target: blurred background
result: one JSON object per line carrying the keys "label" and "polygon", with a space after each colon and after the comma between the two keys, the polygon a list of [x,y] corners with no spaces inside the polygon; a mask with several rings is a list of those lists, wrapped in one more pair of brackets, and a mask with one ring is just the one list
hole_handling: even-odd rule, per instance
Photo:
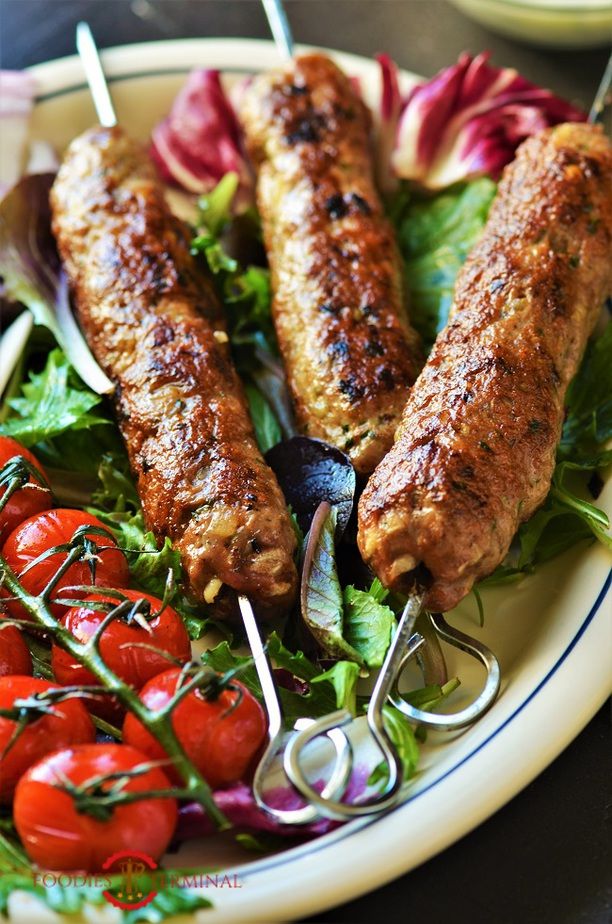
{"label": "blurred background", "polygon": [[[525,44],[477,23],[446,0],[285,0],[285,5],[297,41],[370,55],[385,50],[402,66],[426,77],[455,61],[461,51],[491,50],[495,64],[516,66],[524,76],[587,108],[603,71],[612,38],[612,0],[454,0],[497,28],[526,34],[534,44]],[[74,27],[79,18],[87,18],[102,45],[178,37],[220,36],[270,38],[260,0],[0,0],[0,59],[4,68],[19,68],[74,52]],[[550,42],[579,45],[585,41],[599,43],[600,48],[550,48]]]}

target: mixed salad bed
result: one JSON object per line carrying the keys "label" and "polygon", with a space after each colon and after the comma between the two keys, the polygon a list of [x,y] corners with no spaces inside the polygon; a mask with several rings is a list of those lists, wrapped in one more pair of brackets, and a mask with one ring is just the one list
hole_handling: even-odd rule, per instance
{"label": "mixed salad bed", "polygon": [[[195,603],[184,591],[180,559],[167,539],[160,548],[146,526],[107,395],[112,386],[93,362],[70,314],[68,292],[51,237],[48,200],[52,173],[30,173],[11,187],[0,204],[0,270],[7,313],[29,308],[37,322],[6,386],[0,410],[0,533],[3,574],[0,595],[0,913],[16,888],[32,891],[57,910],[69,912],[103,900],[97,887],[43,889],[32,880],[31,868],[98,870],[117,849],[143,850],[159,860],[171,844],[233,826],[245,850],[274,850],[298,832],[280,828],[256,807],[247,782],[267,734],[258,680],[238,627],[217,624],[205,604]],[[294,518],[302,577],[300,600],[295,612],[269,629],[267,640],[288,728],[301,716],[316,717],[345,706],[358,716],[368,703],[357,682],[381,666],[404,601],[368,575],[356,549],[352,513],[359,486],[349,460],[339,451],[296,434],[271,320],[269,280],[239,127],[217,72],[194,71],[167,118],[152,133],[152,153],[163,178],[199,197],[192,244],[194,257],[207,263],[225,306],[233,354],[245,387],[259,445],[276,473]],[[378,140],[379,174],[404,259],[412,320],[428,346],[447,320],[457,273],[483,227],[501,170],[523,138],[549,124],[584,115],[507,69],[494,69],[483,56],[466,57],[403,99],[394,63],[381,55],[383,86]],[[605,445],[612,435],[612,327],[605,317],[568,395],[567,412],[553,483],[545,505],[521,528],[508,560],[479,586],[515,581],[577,543],[596,539],[612,549],[606,515],[593,503],[602,485],[599,473],[612,459]],[[459,680],[448,678],[441,652],[430,642],[423,688],[405,695],[422,708],[433,708],[454,691]],[[125,920],[151,920],[205,906],[208,900],[183,889],[167,889]],[[417,768],[419,736],[391,706],[385,716],[409,780]],[[352,784],[352,797],[384,784],[383,764]],[[300,804],[292,791],[280,789],[269,797],[282,808]],[[300,836],[324,833],[330,823],[319,822]],[[191,642],[208,637],[201,655],[192,655]],[[15,77],[21,109],[28,93]],[[482,618],[485,614],[478,587],[473,593]],[[41,838],[40,825],[61,832]]]}

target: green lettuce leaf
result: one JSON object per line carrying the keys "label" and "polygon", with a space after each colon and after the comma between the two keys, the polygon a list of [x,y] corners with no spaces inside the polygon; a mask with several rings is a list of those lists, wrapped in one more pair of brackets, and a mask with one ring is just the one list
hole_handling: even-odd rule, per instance
{"label": "green lettuce leaf", "polygon": [[447,189],[429,198],[407,193],[406,189],[396,200],[392,213],[397,228],[399,244],[405,263],[411,321],[423,338],[426,346],[431,346],[437,334],[445,326],[453,297],[456,275],[482,231],[496,190],[496,184],[490,179],[483,177]]}
{"label": "green lettuce leaf", "polygon": [[[612,551],[612,538],[609,533],[610,523],[605,512],[580,496],[580,485],[574,486],[569,483],[573,472],[591,472],[612,463],[612,450],[601,453],[593,459],[576,462],[564,461],[557,464],[553,477],[552,486],[545,505],[535,515],[519,532],[521,551],[519,567],[545,561],[567,548],[572,534],[570,524],[573,519],[574,543],[591,535],[598,539],[603,545]],[[555,522],[553,530],[548,530],[551,520],[563,517],[563,531],[558,533],[559,523]]]}
{"label": "green lettuce leaf", "polygon": [[[239,374],[249,383],[247,387],[250,409],[260,446],[270,448],[280,438],[279,421],[287,434],[293,432],[291,402],[279,357],[271,311],[271,294],[269,270],[252,262],[260,259],[261,237],[258,215],[252,210],[239,216],[231,216],[231,205],[236,181],[234,173],[223,178],[214,190],[199,201],[199,232],[192,241],[192,253],[203,258],[213,274],[219,296],[223,302],[233,359]],[[239,260],[227,252],[225,241],[232,247],[232,253],[238,254]],[[253,389],[255,385],[263,397],[259,399]]]}
{"label": "green lettuce leaf", "polygon": [[588,345],[584,360],[568,391],[566,400],[567,414],[558,451],[558,459],[580,462],[593,458],[604,444],[612,438],[612,322],[608,322],[603,334]]}
{"label": "green lettuce leaf", "polygon": [[198,206],[200,223],[206,227],[212,235],[218,236],[231,218],[231,207],[239,185],[239,175],[233,171],[224,175],[214,189],[207,194],[200,197],[198,201]]}
{"label": "green lettuce leaf", "polygon": [[249,405],[250,414],[254,427],[258,445],[263,455],[282,439],[282,432],[276,416],[266,399],[258,388],[247,382],[245,389]]}
{"label": "green lettuce leaf", "polygon": [[[324,716],[338,708],[354,709],[355,695],[355,685],[359,671],[358,665],[340,661],[329,671],[322,671],[300,651],[292,652],[281,641],[276,632],[272,632],[267,641],[267,651],[274,665],[287,671],[296,678],[309,684],[305,694],[278,686],[279,696],[287,725],[292,726],[296,718]],[[202,662],[220,673],[236,670],[238,679],[259,699],[263,699],[258,677],[251,657],[238,655],[233,652],[227,642],[223,641],[214,648],[203,653]]]}
{"label": "green lettuce leaf", "polygon": [[8,404],[14,413],[0,425],[0,435],[13,437],[27,447],[50,440],[71,431],[89,430],[97,426],[107,426],[111,423],[108,418],[92,413],[92,409],[101,403],[101,398],[85,386],[77,376],[63,352],[57,348],[49,354],[45,367],[40,373],[30,372],[29,381],[22,384],[22,396],[10,399]]}
{"label": "green lettuce leaf", "polygon": [[[414,775],[419,757],[419,747],[413,730],[406,718],[401,712],[391,705],[384,705],[383,714],[385,727],[399,754],[403,770],[404,780],[408,780]],[[386,762],[382,762],[374,768],[368,780],[368,785],[386,784],[388,777],[388,768]]]}
{"label": "green lettuce leaf", "polygon": [[342,660],[335,663],[331,668],[311,679],[310,683],[314,685],[324,682],[331,683],[336,692],[336,705],[337,709],[348,708],[354,716],[356,712],[356,686],[360,671],[359,665],[354,662]]}
{"label": "green lettuce leaf", "polygon": [[344,588],[343,596],[344,608],[344,638],[361,656],[368,667],[377,668],[382,666],[396,622],[394,611],[383,602],[389,594],[376,578],[368,591],[357,589],[350,585]]}
{"label": "green lettuce leaf", "polygon": [[207,230],[193,238],[191,244],[192,252],[198,253],[204,256],[209,268],[213,274],[218,275],[226,274],[230,276],[237,272],[238,266],[237,261],[230,257],[225,251],[221,243],[215,235]]}
{"label": "green lettuce leaf", "polygon": [[213,907],[213,903],[201,894],[182,887],[168,887],[159,891],[150,903],[140,909],[124,912],[122,919],[122,924],[136,924],[142,922],[149,922],[149,924],[157,924],[169,918],[173,918],[178,915],[188,915],[187,920],[194,920],[193,913],[198,910]]}
{"label": "green lettuce leaf", "polygon": [[[214,201],[220,186],[225,182],[225,177],[214,191],[200,202],[200,218],[203,226],[191,243],[192,254],[203,257],[214,276],[219,294],[223,301],[233,355],[239,372],[247,374],[260,365],[255,353],[260,349],[273,356],[277,355],[276,341],[271,316],[271,293],[268,269],[250,264],[244,268],[227,253],[219,235],[229,220],[229,213]],[[204,202],[213,204],[201,209]]]}

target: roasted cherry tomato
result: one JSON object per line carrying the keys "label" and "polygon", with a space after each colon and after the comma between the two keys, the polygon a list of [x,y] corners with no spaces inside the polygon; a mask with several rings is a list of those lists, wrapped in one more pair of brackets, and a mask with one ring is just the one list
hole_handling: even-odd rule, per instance
{"label": "roasted cherry tomato", "polygon": [[28,648],[19,629],[13,625],[4,625],[0,624],[0,677],[11,675],[32,675],[32,659]]}
{"label": "roasted cherry tomato", "polygon": [[[16,490],[10,497],[0,512],[0,541],[4,540],[16,527],[26,519],[39,512],[50,509],[53,504],[53,499],[50,491],[46,485],[47,480],[42,467],[31,452],[10,437],[0,437],[0,504],[12,477],[17,474],[14,468],[12,473],[6,467],[8,462],[16,457],[21,456],[41,473],[41,479],[42,483],[30,474],[23,487]],[[27,469],[24,473],[24,479],[28,474]]]}
{"label": "roasted cherry tomato", "polygon": [[[24,569],[39,556],[50,548],[70,542],[78,527],[89,526],[105,529],[103,525],[96,517],[83,511],[57,508],[31,517],[15,529],[6,539],[2,552],[8,564],[18,576],[24,588],[34,595],[38,594],[44,589],[66,557],[66,553],[57,553],[35,565],[23,575]],[[53,598],[62,597],[66,599],[82,598],[82,592],[61,589],[71,585],[96,585],[114,587],[123,586],[129,582],[129,571],[127,561],[110,534],[100,535],[92,532],[88,537],[100,550],[92,561],[75,561],[58,582],[52,594]],[[15,602],[6,602],[10,614],[26,619],[24,609]],[[66,605],[51,604],[50,610],[59,618],[66,613]],[[89,565],[95,565],[94,573]]]}
{"label": "roasted cherry tomato", "polygon": [[[188,633],[179,614],[169,606],[162,608],[162,600],[140,591],[121,589],[121,593],[130,601],[144,600],[148,605],[149,614],[144,610],[140,617],[148,629],[128,616],[119,616],[110,623],[101,636],[100,651],[105,662],[121,679],[139,690],[149,679],[166,670],[171,662],[164,656],[151,649],[157,649],[170,655],[182,663],[189,660],[191,652]],[[91,684],[97,682],[88,670],[57,645],[52,646],[52,668],[56,679],[63,684]],[[62,619],[64,625],[80,642],[86,642],[106,617],[107,612],[82,606],[70,609]],[[116,606],[119,601],[109,596],[91,595],[88,599],[95,601],[106,601]]]}
{"label": "roasted cherry tomato", "polygon": [[[132,771],[148,759],[133,748],[119,744],[95,744],[70,747],[50,754],[30,769],[19,782],[14,800],[14,822],[24,847],[32,861],[44,869],[99,872],[105,860],[119,851],[144,852],[156,860],[163,855],[172,837],[178,817],[176,800],[164,797],[145,799],[111,809],[106,819],[95,818],[83,800],[78,809],[74,797],[61,787],[66,784],[77,787],[98,776]],[[142,774],[131,777],[122,792],[137,792],[169,789],[169,781],[160,768],[153,768]]]}
{"label": "roasted cherry tomato", "polygon": [[[58,685],[45,680],[24,676],[0,676],[0,709],[16,709],[15,701],[30,701],[22,705],[22,716],[28,720],[19,735],[8,748],[19,722],[10,718],[0,717],[0,802],[9,802],[19,779],[30,766],[55,749],[75,744],[89,743],[95,741],[95,730],[90,717],[83,704],[76,699],[70,699],[60,702],[45,701],[40,695],[48,691],[58,689]],[[52,714],[45,714],[42,707],[50,709]],[[36,704],[37,698],[40,703],[40,710]]]}
{"label": "roasted cherry tomato", "polygon": [[[190,759],[213,788],[236,782],[243,777],[266,735],[266,723],[263,709],[249,691],[241,684],[233,681],[231,686],[218,692],[213,685],[209,693],[205,687],[190,692],[173,711],[173,724],[175,732]],[[150,710],[156,711],[164,707],[175,693],[181,676],[180,669],[170,669],[149,681],[140,692],[140,697]],[[127,714],[123,729],[124,741],[140,750],[152,759],[163,759],[166,755],[157,741],[132,714]],[[175,781],[179,781],[176,773],[169,767],[167,773]]]}

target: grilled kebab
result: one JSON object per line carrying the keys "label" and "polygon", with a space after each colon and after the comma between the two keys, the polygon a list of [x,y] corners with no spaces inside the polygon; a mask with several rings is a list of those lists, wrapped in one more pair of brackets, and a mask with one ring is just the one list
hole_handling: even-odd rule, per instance
{"label": "grilled kebab", "polygon": [[409,325],[403,301],[401,261],[392,231],[375,187],[369,140],[370,116],[350,81],[332,61],[319,53],[294,58],[283,70],[256,77],[243,96],[241,114],[248,150],[257,171],[257,198],[271,273],[274,321],[299,427],[305,434],[325,440],[346,452],[360,474],[370,473],[391,446],[408,391],[422,364],[418,337]]}
{"label": "grilled kebab", "polygon": [[227,587],[248,594],[260,615],[270,614],[288,605],[294,596],[297,578],[293,558],[296,541],[285,502],[275,477],[259,453],[240,382],[232,365],[221,307],[209,279],[191,258],[188,229],[172,216],[145,152],[118,128],[95,128],[75,140],[68,149],[52,191],[53,227],[84,333],[98,362],[116,385],[115,406],[142,504],[146,525],[159,539],[168,536],[180,554],[193,593],[223,613],[232,606]]}
{"label": "grilled kebab", "polygon": [[562,124],[525,141],[505,172],[483,234],[457,279],[453,311],[409,397],[394,446],[372,476],[359,504],[359,548],[385,586],[407,591],[415,578],[426,585],[425,607],[445,612],[457,604],[477,580],[489,574],[505,557],[519,524],[528,519],[545,499],[550,486],[564,414],[564,398],[605,299],[612,293],[612,147],[600,129],[586,124]]}

